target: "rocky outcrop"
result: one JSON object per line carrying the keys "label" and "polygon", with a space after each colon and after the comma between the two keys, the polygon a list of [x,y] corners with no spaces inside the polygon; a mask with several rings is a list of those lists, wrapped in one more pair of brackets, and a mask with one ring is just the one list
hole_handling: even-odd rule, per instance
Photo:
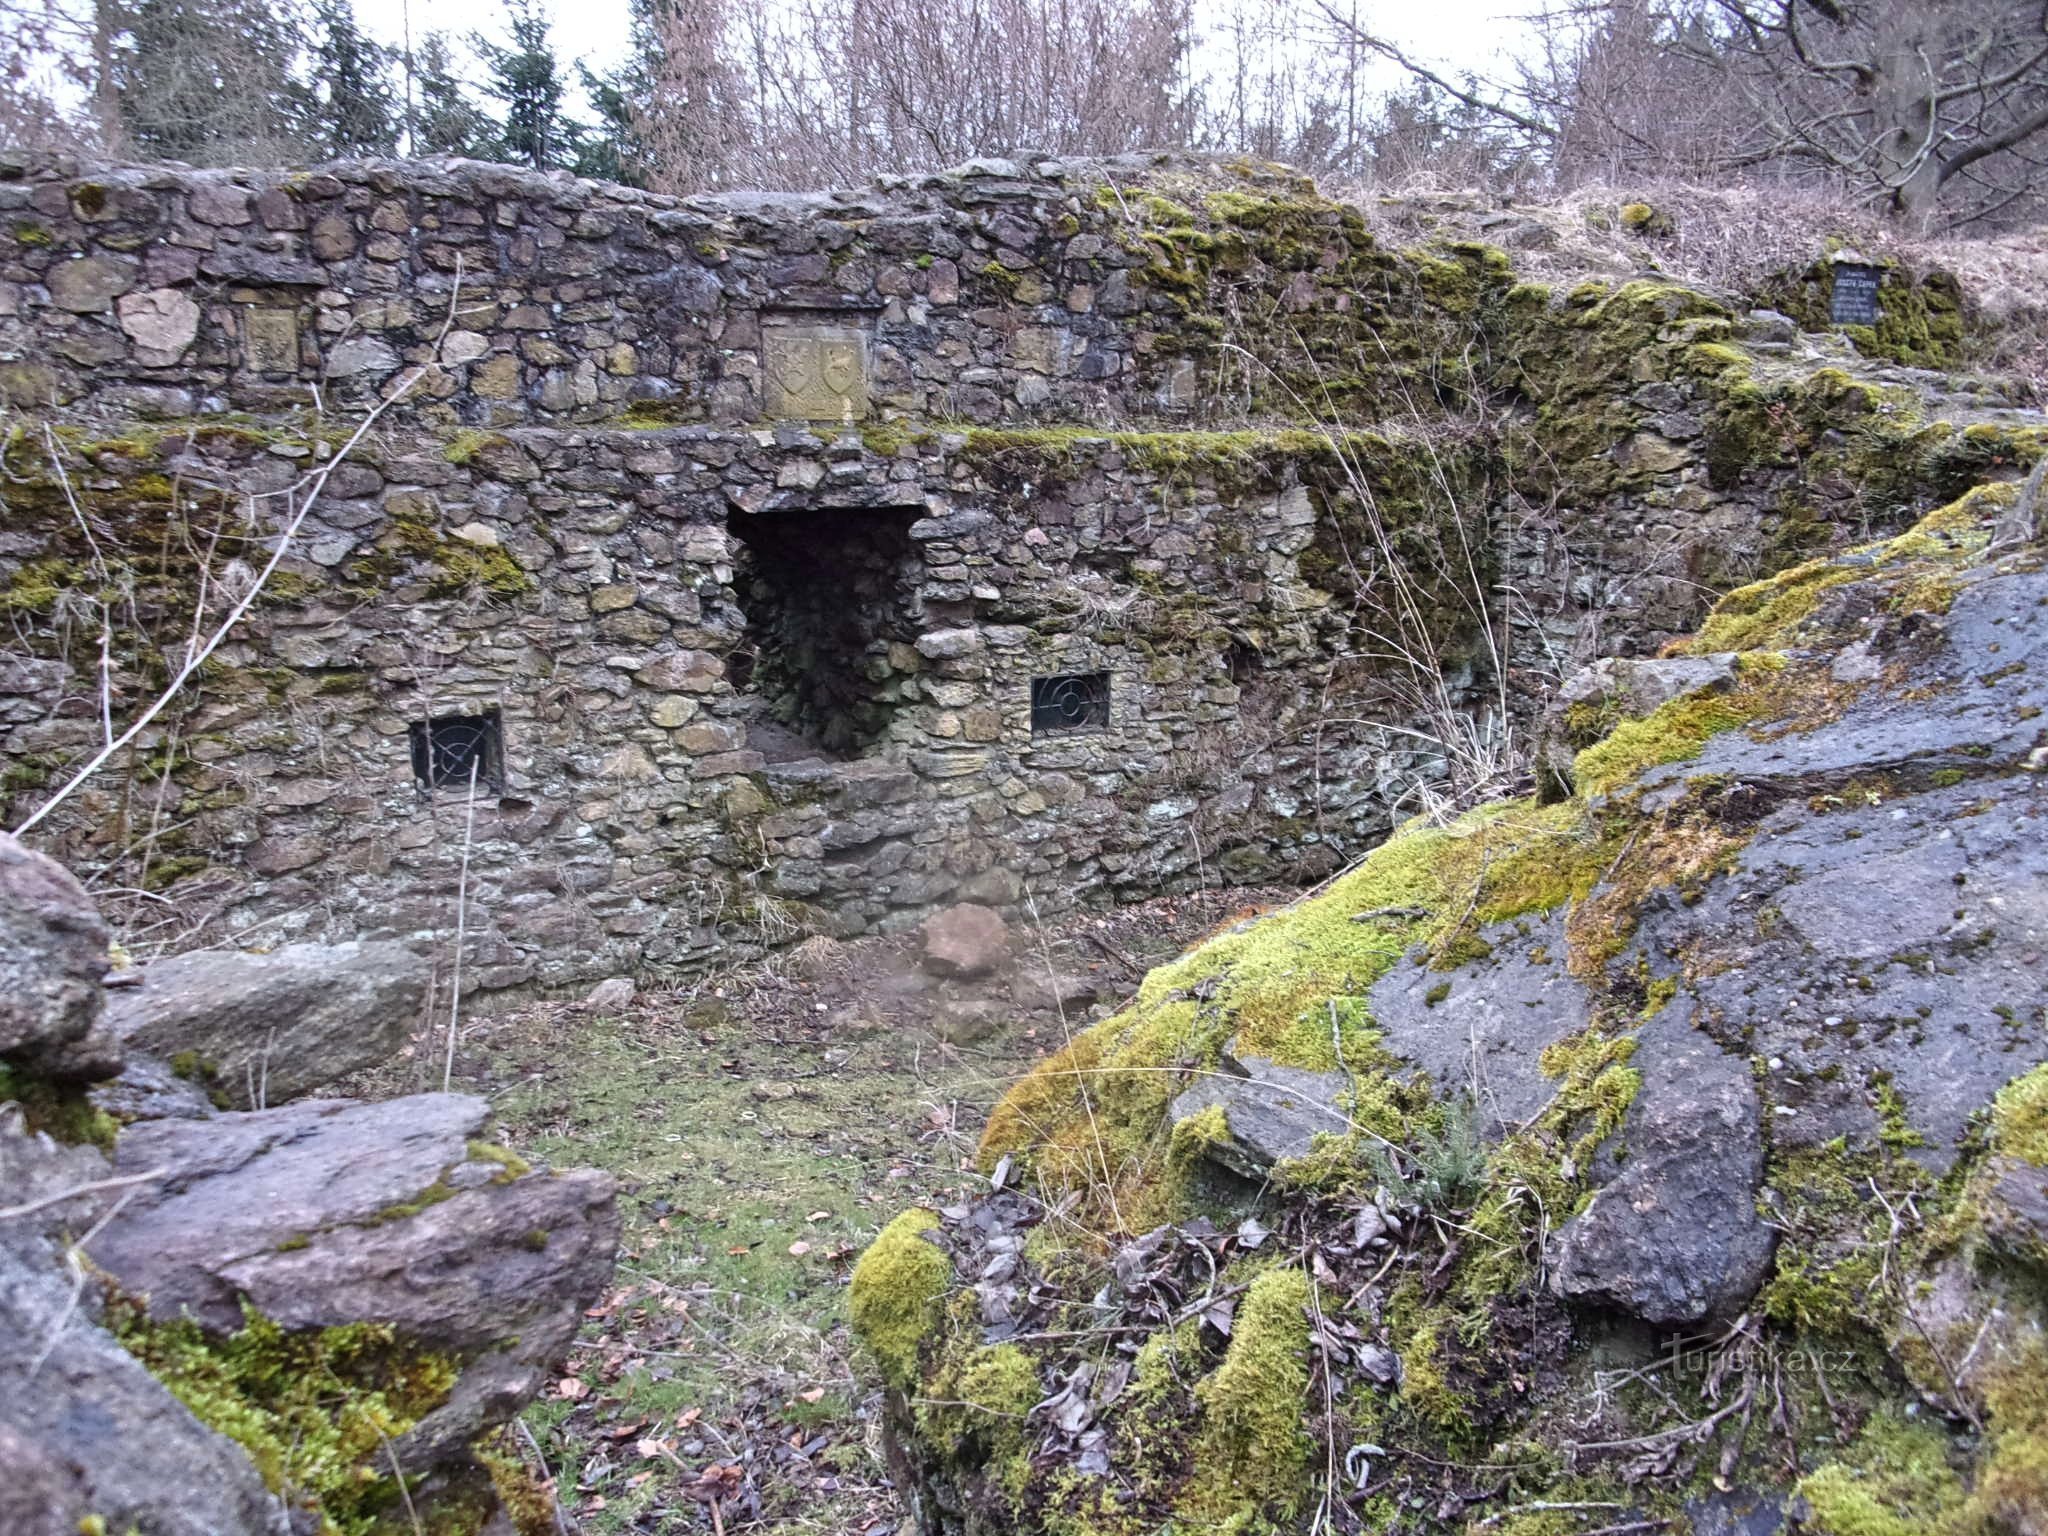
{"label": "rocky outcrop", "polygon": [[0,1194],[10,1207],[0,1213],[0,1456],[9,1472],[0,1481],[0,1529],[29,1536],[76,1536],[95,1515],[113,1532],[141,1528],[173,1536],[284,1536],[290,1528],[283,1511],[242,1449],[201,1424],[171,1392],[93,1318],[98,1288],[78,1289],[63,1264],[64,1232],[84,1230],[85,1197],[64,1200],[64,1193],[109,1177],[106,1161],[90,1148],[66,1148],[24,1130],[10,1110],[0,1106]]}
{"label": "rocky outcrop", "polygon": [[103,998],[101,982],[108,966],[109,934],[90,898],[68,870],[0,832],[0,1065],[14,1065],[34,1075],[66,1080],[107,1076],[119,1067],[119,1045],[101,1025]]}
{"label": "rocky outcrop", "polygon": [[107,1023],[128,1047],[180,1065],[183,1075],[219,1093],[236,1108],[250,1109],[283,1103],[353,1072],[388,1060],[419,1020],[428,986],[428,965],[401,943],[358,942],[336,945],[300,944],[264,953],[197,951],[152,962],[140,972],[140,984],[116,991],[108,998]]}
{"label": "rocky outcrop", "polygon": [[[398,1497],[435,1531],[503,1530],[496,1490],[473,1448],[535,1395],[609,1276],[619,1231],[611,1180],[594,1172],[551,1173],[489,1142],[489,1106],[467,1095],[430,1094],[378,1103],[315,1099],[261,1112],[215,1112],[191,1084],[145,1054],[97,1102],[134,1122],[122,1129],[87,1105],[81,1084],[33,1074],[60,1060],[104,1073],[74,1050],[99,1020],[107,937],[88,899],[58,867],[11,844],[0,849],[0,963],[9,967],[12,1037],[0,1101],[0,1457],[0,1527],[11,1533],[144,1530],[170,1536],[282,1536],[305,1529],[362,1529]],[[307,1087],[365,1049],[342,1039],[357,1026],[382,1056],[381,1031],[410,1017],[419,1000],[419,967],[395,945],[286,954],[279,966],[167,962],[151,971],[164,1009],[134,1035],[175,1022],[186,1051],[217,1041],[228,1061],[255,1036],[294,1043],[272,1084]],[[27,1127],[24,1119],[113,1146],[66,1144]],[[231,978],[217,1015],[207,1007],[208,976]]]}
{"label": "rocky outcrop", "polygon": [[114,1212],[92,1247],[94,1262],[159,1321],[190,1318],[214,1334],[234,1333],[251,1309],[292,1334],[366,1323],[389,1326],[413,1348],[460,1362],[447,1397],[395,1442],[405,1465],[425,1467],[464,1453],[472,1440],[528,1402],[575,1335],[583,1308],[609,1276],[619,1231],[610,1178],[587,1170],[552,1176],[483,1141],[491,1117],[484,1101],[466,1095],[430,1094],[371,1104],[327,1099],[203,1122],[159,1121],[130,1128],[117,1146],[116,1173],[159,1172]]}
{"label": "rocky outcrop", "polygon": [[[1278,1532],[1333,1499],[1370,1530],[1524,1530],[1521,1511],[1591,1507],[1616,1526],[1781,1529],[1858,1536],[1872,1507],[1917,1533],[2036,1531],[2048,1457],[2048,1014],[2048,550],[2000,536],[2016,487],[1981,486],[1902,535],[1734,592],[1666,659],[1595,668],[1553,718],[1576,736],[1554,801],[1505,801],[1407,829],[1329,885],[1154,972],[1131,1002],[1014,1087],[991,1117],[981,1154],[1000,1185],[1053,1192],[1059,1230],[1005,1192],[921,1217],[919,1243],[945,1257],[917,1310],[892,1309],[885,1265],[856,1278],[856,1316],[886,1334],[898,1377],[890,1424],[927,1533],[1057,1529],[1053,1511],[1100,1510],[1105,1531],[1179,1522]],[[1025,1406],[1022,1429],[981,1436],[922,1401]],[[1247,1342],[1239,1300],[1253,1278],[1299,1295]],[[1771,1402],[1772,1445],[1726,1431]],[[1772,1387],[1773,1363],[1806,1359],[1810,1388]],[[1703,1503],[1687,1482],[1704,1469],[1726,1493]],[[1060,1236],[1074,1226],[1108,1234],[1106,1249]],[[1054,1341],[1109,1338],[1106,1358]],[[1930,1403],[1960,1432],[1912,1418]],[[1261,1182],[1204,1179],[1205,1163]],[[1463,1470],[1516,1466],[1505,1483]]]}

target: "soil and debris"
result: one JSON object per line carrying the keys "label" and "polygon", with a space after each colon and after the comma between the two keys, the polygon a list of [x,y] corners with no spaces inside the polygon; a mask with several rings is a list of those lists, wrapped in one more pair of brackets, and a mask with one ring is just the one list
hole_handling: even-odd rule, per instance
{"label": "soil and debris", "polygon": [[[452,1086],[490,1098],[505,1142],[536,1162],[605,1168],[622,1179],[626,1222],[614,1288],[593,1310],[564,1374],[524,1416],[529,1452],[544,1459],[568,1527],[590,1533],[727,1531],[895,1532],[907,1514],[883,1464],[878,1393],[855,1370],[843,1299],[852,1262],[896,1211],[918,1204],[954,1209],[989,1185],[969,1167],[986,1114],[1012,1081],[1130,993],[1146,970],[1213,932],[1295,896],[1293,889],[1244,888],[1193,893],[1013,931],[1013,963],[987,978],[938,980],[925,970],[916,933],[841,943],[817,938],[758,967],[689,978],[666,991],[606,983],[587,999],[537,1002],[462,1022]],[[336,1086],[335,1091],[377,1098],[440,1087],[446,1023],[423,1030],[393,1064]]]}

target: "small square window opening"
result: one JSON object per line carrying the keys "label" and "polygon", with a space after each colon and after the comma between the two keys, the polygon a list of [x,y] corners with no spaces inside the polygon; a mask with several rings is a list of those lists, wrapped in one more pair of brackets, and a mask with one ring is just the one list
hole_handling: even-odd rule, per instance
{"label": "small square window opening", "polygon": [[479,715],[437,717],[409,726],[411,762],[414,777],[425,790],[452,787],[465,790],[472,780],[481,788],[499,789],[502,785],[503,765],[501,720],[497,711]]}
{"label": "small square window opening", "polygon": [[1108,728],[1110,721],[1110,676],[1106,671],[1082,674],[1065,674],[1033,679],[1031,697],[1033,735],[1050,735]]}

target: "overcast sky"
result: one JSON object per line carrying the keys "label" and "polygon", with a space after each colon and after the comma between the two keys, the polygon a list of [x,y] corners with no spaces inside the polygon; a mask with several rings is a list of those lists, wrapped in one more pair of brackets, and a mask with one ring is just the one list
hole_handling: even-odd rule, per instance
{"label": "overcast sky", "polygon": [[[1434,63],[1450,65],[1455,72],[1486,71],[1499,59],[1503,43],[1518,38],[1522,29],[1516,18],[1530,9],[1529,0],[1516,4],[1493,0],[1358,0],[1359,19]],[[498,0],[355,0],[363,26],[394,45],[402,40],[409,11],[414,36],[437,30],[461,39],[478,30],[496,35],[503,27],[504,7]],[[580,58],[600,71],[622,59],[628,40],[628,0],[545,0],[544,8],[555,22],[553,36],[558,51],[567,58]],[[1311,9],[1288,0],[1270,0],[1277,12],[1312,16]],[[1198,2],[1198,13],[1210,8]]]}

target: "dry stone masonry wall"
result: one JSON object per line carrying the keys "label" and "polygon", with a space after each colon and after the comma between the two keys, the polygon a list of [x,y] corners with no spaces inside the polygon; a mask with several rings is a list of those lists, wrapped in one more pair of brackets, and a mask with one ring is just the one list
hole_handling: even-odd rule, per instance
{"label": "dry stone masonry wall", "polygon": [[[1381,836],[1443,765],[1430,699],[1494,718],[1527,711],[1575,655],[1647,649],[1693,621],[1711,592],[1914,508],[2016,441],[2008,401],[1979,392],[1934,425],[1777,322],[1654,282],[1560,294],[1517,282],[1502,254],[1468,242],[1388,253],[1359,217],[1277,170],[1133,160],[1021,167],[998,161],[846,195],[679,200],[474,164],[366,162],[291,174],[0,162],[0,386],[7,403],[0,565],[0,789],[16,822],[182,663],[182,647],[244,593],[318,472],[323,489],[257,604],[174,709],[37,833],[109,885],[172,895],[182,919],[248,939],[436,936],[450,929],[466,840],[475,980],[493,988],[692,963],[800,935],[897,927],[950,900],[1045,908],[1190,883],[1325,874]],[[1888,478],[1842,472],[1878,455]]]}

